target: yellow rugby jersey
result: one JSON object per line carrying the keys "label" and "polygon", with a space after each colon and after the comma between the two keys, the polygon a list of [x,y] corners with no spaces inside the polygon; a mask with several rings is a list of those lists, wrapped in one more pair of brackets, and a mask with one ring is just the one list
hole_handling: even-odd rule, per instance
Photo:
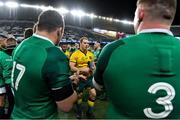
{"label": "yellow rugby jersey", "polygon": [[71,54],[69,51],[65,51],[65,54],[69,59]]}
{"label": "yellow rugby jersey", "polygon": [[76,51],[72,54],[70,58],[70,62],[72,62],[76,63],[76,66],[77,68],[88,67],[88,62],[92,62],[94,59],[94,54],[92,52],[88,51],[87,52],[85,55],[82,51],[78,50]]}

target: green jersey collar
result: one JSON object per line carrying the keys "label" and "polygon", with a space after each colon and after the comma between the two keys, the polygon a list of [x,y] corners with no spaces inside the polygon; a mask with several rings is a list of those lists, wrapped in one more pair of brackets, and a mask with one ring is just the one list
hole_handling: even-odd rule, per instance
{"label": "green jersey collar", "polygon": [[172,32],[170,30],[166,29],[155,28],[153,29],[145,29],[139,32],[138,34],[145,33],[164,33],[169,35],[174,36]]}
{"label": "green jersey collar", "polygon": [[55,45],[51,40],[46,37],[36,34],[33,34],[33,36],[37,37],[50,42],[54,45]]}

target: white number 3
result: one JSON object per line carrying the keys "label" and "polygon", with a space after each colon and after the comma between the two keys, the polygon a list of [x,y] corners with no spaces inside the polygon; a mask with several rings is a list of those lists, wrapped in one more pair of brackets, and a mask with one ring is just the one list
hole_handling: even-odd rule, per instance
{"label": "white number 3", "polygon": [[171,102],[175,96],[175,91],[174,89],[170,84],[162,82],[158,82],[160,83],[157,83],[151,86],[148,90],[148,92],[152,94],[156,94],[156,92],[160,90],[164,90],[168,93],[167,94],[165,97],[161,97],[156,100],[157,103],[164,106],[165,107],[165,111],[159,113],[155,113],[151,111],[153,110],[150,108],[145,108],[144,110],[144,114],[149,118],[157,118],[155,119],[165,118],[172,112],[173,108],[173,106]]}

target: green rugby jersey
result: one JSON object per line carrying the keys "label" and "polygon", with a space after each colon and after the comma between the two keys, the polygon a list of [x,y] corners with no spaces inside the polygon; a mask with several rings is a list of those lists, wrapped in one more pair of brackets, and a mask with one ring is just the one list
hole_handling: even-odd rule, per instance
{"label": "green rugby jersey", "polygon": [[100,49],[95,50],[93,53],[95,57],[95,61],[97,61],[101,51],[101,47]]}
{"label": "green rugby jersey", "polygon": [[180,41],[171,35],[170,31],[162,29],[143,30],[140,34],[120,40],[114,42],[110,44],[105,47],[100,55],[96,71],[94,75],[94,85],[98,88],[102,88],[103,85],[107,92],[109,99],[109,108],[107,114],[107,118],[115,118],[130,119],[134,118],[138,119],[151,118],[155,118],[180,119],[180,54]]}
{"label": "green rugby jersey", "polygon": [[0,87],[2,87],[6,84],[10,84],[11,82],[11,78],[12,64],[12,57],[7,54],[3,51],[0,51]]}
{"label": "green rugby jersey", "polygon": [[52,96],[51,91],[52,90],[60,89],[71,84],[69,77],[69,70],[70,72],[69,66],[68,59],[62,51],[54,45],[51,41],[46,38],[37,35],[33,35],[33,36],[23,41],[15,50],[13,54],[13,71],[12,76],[13,80],[12,84],[15,97],[15,104],[14,109],[12,114],[12,118],[18,119],[19,118],[46,118],[48,119],[53,118],[58,118],[58,112],[56,103]]}

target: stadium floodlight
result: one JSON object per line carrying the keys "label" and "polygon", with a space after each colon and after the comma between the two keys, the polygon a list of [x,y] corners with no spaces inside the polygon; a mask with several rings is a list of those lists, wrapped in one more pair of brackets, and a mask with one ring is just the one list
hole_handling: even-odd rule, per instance
{"label": "stadium floodlight", "polygon": [[12,1],[9,1],[5,3],[6,6],[10,8],[18,8],[19,6],[20,5],[16,2]]}
{"label": "stadium floodlight", "polygon": [[133,24],[133,22],[132,21],[124,20],[119,21],[124,24],[134,25]]}
{"label": "stadium floodlight", "polygon": [[99,19],[102,19],[102,16],[98,16]]}
{"label": "stadium floodlight", "polygon": [[94,14],[94,18],[97,18],[98,16]]}
{"label": "stadium floodlight", "polygon": [[103,20],[107,19],[105,18],[107,17],[102,17]]}
{"label": "stadium floodlight", "polygon": [[69,10],[63,7],[62,7],[58,9],[57,9],[61,14],[65,14],[69,13]]}
{"label": "stadium floodlight", "polygon": [[28,8],[41,9],[42,9],[42,6],[36,5],[32,5],[24,4],[20,4],[20,7]]}
{"label": "stadium floodlight", "polygon": [[81,10],[73,10],[72,9],[71,14],[75,16],[81,17],[86,15],[86,13]]}
{"label": "stadium floodlight", "polygon": [[96,28],[94,28],[93,31],[96,32],[100,32],[100,29]]}
{"label": "stadium floodlight", "polygon": [[120,22],[120,20],[118,19],[114,19],[115,22]]}
{"label": "stadium floodlight", "polygon": [[92,14],[87,14],[87,17],[88,15],[91,19],[96,18],[97,18],[96,14],[95,16],[94,13],[90,13]]}
{"label": "stadium floodlight", "polygon": [[113,21],[113,18],[109,18],[109,21]]}
{"label": "stadium floodlight", "polygon": [[38,7],[40,8],[39,9],[43,10],[44,11],[48,9],[49,8],[42,5]]}
{"label": "stadium floodlight", "polygon": [[107,17],[106,20],[111,21],[114,19],[112,18]]}
{"label": "stadium floodlight", "polygon": [[33,5],[24,4],[20,4],[20,7],[29,8],[33,7],[31,6]]}
{"label": "stadium floodlight", "polygon": [[40,8],[39,9],[43,10],[42,11],[50,10],[54,10],[56,9],[51,6],[47,6],[49,7],[42,5],[38,7]]}
{"label": "stadium floodlight", "polygon": [[0,1],[0,6],[4,6],[4,3]]}

